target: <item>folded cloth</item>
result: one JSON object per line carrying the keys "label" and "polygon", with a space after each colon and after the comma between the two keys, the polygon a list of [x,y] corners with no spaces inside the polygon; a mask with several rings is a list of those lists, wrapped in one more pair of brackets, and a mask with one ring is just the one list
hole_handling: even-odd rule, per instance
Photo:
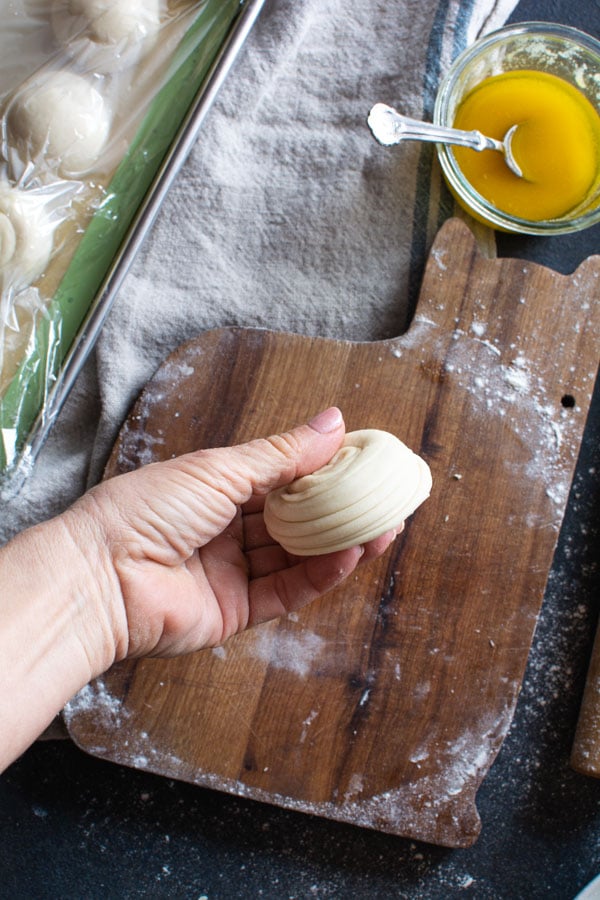
{"label": "folded cloth", "polygon": [[516,6],[516,0],[308,0],[267,0],[249,39],[207,117],[200,138],[178,176],[145,243],[121,289],[100,338],[29,477],[19,494],[6,503],[0,522],[0,543],[26,526],[59,512],[99,477],[123,419],[137,394],[170,350],[204,330],[225,325],[255,326],[353,340],[381,339],[399,334],[408,326],[429,244],[441,221],[453,211],[450,198],[442,186],[431,146],[410,144],[388,150],[375,143],[365,122],[370,106],[381,100],[416,118],[430,118],[439,79],[457,53],[480,34],[501,26]]}

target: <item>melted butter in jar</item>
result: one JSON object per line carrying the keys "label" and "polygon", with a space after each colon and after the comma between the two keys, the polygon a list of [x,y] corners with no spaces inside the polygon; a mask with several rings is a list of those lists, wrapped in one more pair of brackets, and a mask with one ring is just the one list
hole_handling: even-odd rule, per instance
{"label": "melted butter in jar", "polygon": [[557,218],[593,200],[600,186],[600,116],[586,97],[575,87],[557,76],[539,71],[522,69],[486,78],[460,102],[454,122],[456,129],[475,130],[501,140],[512,125],[518,125],[512,144],[514,156],[525,177],[520,178],[510,171],[500,154],[494,151],[477,152],[466,148],[454,147],[456,161],[464,176],[477,192],[497,208],[513,216],[533,221]]}

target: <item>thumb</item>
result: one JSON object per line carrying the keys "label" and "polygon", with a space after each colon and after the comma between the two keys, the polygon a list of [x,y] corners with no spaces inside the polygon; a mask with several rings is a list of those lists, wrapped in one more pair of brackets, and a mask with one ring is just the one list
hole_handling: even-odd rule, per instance
{"label": "thumb", "polygon": [[342,413],[337,407],[330,407],[317,415],[306,424],[294,428],[286,432],[255,440],[231,448],[230,462],[233,470],[238,468],[246,473],[250,490],[244,498],[238,498],[239,503],[253,494],[263,495],[302,476],[313,472],[328,462],[342,444],[345,428]]}
{"label": "thumb", "polygon": [[231,447],[200,450],[160,465],[170,465],[186,472],[191,479],[186,479],[188,489],[201,504],[206,524],[210,524],[210,537],[214,536],[230,524],[237,509],[251,499],[263,497],[275,488],[288,484],[299,477],[313,472],[330,461],[343,442],[345,428],[342,413],[337,407],[330,407],[314,417],[307,423],[285,432],[254,440]]}
{"label": "thumb", "polygon": [[285,432],[231,447],[198,450],[170,460],[153,464],[104,482],[92,491],[98,505],[106,508],[106,532],[114,532],[115,520],[135,534],[137,550],[150,543],[176,549],[177,559],[189,555],[195,547],[202,546],[229,526],[240,506],[256,495],[263,495],[325,465],[341,445],[345,431],[342,413],[333,406],[316,416],[310,422]]}

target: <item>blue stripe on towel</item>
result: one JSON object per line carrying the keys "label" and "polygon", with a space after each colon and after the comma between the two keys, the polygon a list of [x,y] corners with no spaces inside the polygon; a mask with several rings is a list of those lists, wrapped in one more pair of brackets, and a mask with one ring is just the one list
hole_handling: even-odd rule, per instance
{"label": "blue stripe on towel", "polygon": [[[424,144],[421,149],[418,166],[409,273],[407,327],[414,312],[418,298],[427,250],[427,227],[430,199],[431,170],[435,151],[434,145]],[[448,23],[450,0],[442,0],[438,5],[429,38],[426,55],[423,88],[423,112],[426,119],[431,121],[436,94],[441,78],[442,49]],[[467,33],[476,0],[466,0],[459,4],[453,35],[453,58],[465,48],[467,41]],[[452,211],[452,198],[444,182],[441,191],[441,198],[438,214],[438,228]]]}

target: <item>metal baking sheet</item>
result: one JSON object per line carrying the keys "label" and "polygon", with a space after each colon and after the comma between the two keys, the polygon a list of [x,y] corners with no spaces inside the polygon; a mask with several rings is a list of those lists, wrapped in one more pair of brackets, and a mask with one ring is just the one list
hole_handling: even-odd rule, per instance
{"label": "metal baking sheet", "polygon": [[3,472],[0,467],[0,486],[4,497],[18,492],[29,474],[41,449],[44,444],[79,373],[97,339],[121,284],[148,232],[173,181],[198,137],[203,121],[264,5],[264,0],[247,0],[240,5],[240,11],[229,30],[176,134],[175,138],[156,173],[142,203],[139,207],[117,252],[89,308],[77,335],[60,366],[56,379],[45,397],[24,442]]}

